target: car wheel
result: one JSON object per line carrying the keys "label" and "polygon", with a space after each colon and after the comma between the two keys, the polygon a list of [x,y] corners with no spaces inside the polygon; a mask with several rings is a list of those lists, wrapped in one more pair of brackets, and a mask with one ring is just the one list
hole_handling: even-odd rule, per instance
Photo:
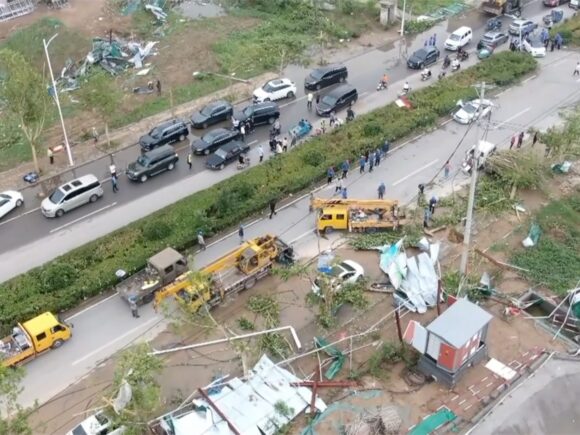
{"label": "car wheel", "polygon": [[320,85],[316,85],[316,89],[318,92],[321,88],[321,86]]}
{"label": "car wheel", "polygon": [[185,135],[183,134],[182,133],[179,137],[179,141],[181,142],[185,140]]}
{"label": "car wheel", "polygon": [[58,339],[53,343],[52,348],[56,349],[61,347],[64,343],[65,342],[61,339]]}
{"label": "car wheel", "polygon": [[420,70],[421,69],[424,69],[425,65],[423,62],[419,65]]}
{"label": "car wheel", "polygon": [[204,155],[206,155],[206,156],[210,154],[210,150],[209,149],[205,149],[204,151]]}
{"label": "car wheel", "polygon": [[19,207],[23,205],[23,200],[19,199],[16,202],[16,207]]}
{"label": "car wheel", "polygon": [[148,180],[148,176],[144,174],[144,176],[143,174],[140,178],[140,182],[142,183],[144,183]]}
{"label": "car wheel", "polygon": [[98,200],[98,196],[95,194],[91,196],[89,200],[91,204],[92,203],[93,203],[97,201]]}
{"label": "car wheel", "polygon": [[265,102],[269,102],[272,100],[268,97],[263,100]]}
{"label": "car wheel", "polygon": [[55,216],[60,218],[61,217],[64,215],[64,210],[60,209],[58,209],[55,214]]}
{"label": "car wheel", "polygon": [[219,169],[219,170],[223,170],[225,168],[225,164],[224,163],[220,164]]}
{"label": "car wheel", "polygon": [[274,125],[275,119],[274,117],[270,117],[268,120],[268,124],[272,125],[273,123]]}
{"label": "car wheel", "polygon": [[168,171],[172,171],[175,167],[175,164],[174,163],[170,163],[167,168]]}
{"label": "car wheel", "polygon": [[208,123],[206,122],[205,122],[202,124],[202,128],[205,129],[209,128],[208,127]]}
{"label": "car wheel", "polygon": [[339,80],[340,83],[343,83],[345,81],[345,77],[340,77]]}
{"label": "car wheel", "polygon": [[250,278],[245,282],[244,287],[246,290],[251,289],[255,285],[257,281],[256,278]]}
{"label": "car wheel", "polygon": [[329,234],[333,232],[334,230],[335,229],[331,226],[328,226],[324,228],[324,232],[325,234]]}
{"label": "car wheel", "polygon": [[293,94],[295,93],[291,91],[289,93],[288,91],[287,98],[292,98],[296,95]]}

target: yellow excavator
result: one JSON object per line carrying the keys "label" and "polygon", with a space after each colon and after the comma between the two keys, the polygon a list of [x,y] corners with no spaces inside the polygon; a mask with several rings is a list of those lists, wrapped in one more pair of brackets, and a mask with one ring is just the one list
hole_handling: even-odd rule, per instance
{"label": "yellow excavator", "polygon": [[385,229],[395,229],[404,223],[405,214],[399,209],[399,204],[397,200],[382,199],[373,200],[345,199],[333,198],[329,199],[317,198],[311,198],[311,209],[316,210],[317,215],[316,220],[316,230],[319,232],[328,233],[334,230],[347,230],[350,232],[373,232]]}
{"label": "yellow excavator", "polygon": [[228,253],[196,272],[188,271],[179,276],[171,283],[162,288],[155,293],[155,305],[156,309],[167,297],[174,297],[179,301],[188,305],[190,310],[197,311],[204,303],[212,307],[220,303],[224,298],[238,293],[254,286],[256,281],[269,274],[274,263],[291,264],[294,260],[293,249],[275,235],[265,235],[245,242]]}

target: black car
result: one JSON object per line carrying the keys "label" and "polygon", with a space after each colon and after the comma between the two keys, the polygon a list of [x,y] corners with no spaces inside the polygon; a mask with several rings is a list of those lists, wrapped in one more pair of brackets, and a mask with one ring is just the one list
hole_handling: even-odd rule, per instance
{"label": "black car", "polygon": [[322,67],[313,70],[305,79],[304,85],[307,90],[319,90],[337,83],[342,83],[347,79],[348,75],[347,67],[343,65],[330,65]]}
{"label": "black car", "polygon": [[206,128],[211,125],[227,120],[233,115],[233,106],[228,102],[224,100],[220,100],[208,104],[197,113],[191,116],[192,127],[197,129]]}
{"label": "black car", "polygon": [[509,38],[509,34],[502,32],[492,31],[484,34],[482,38],[479,42],[477,46],[477,50],[481,50],[483,48],[489,48],[494,49],[498,47],[498,46],[507,42]]}
{"label": "black car", "polygon": [[211,169],[224,169],[225,165],[237,159],[240,154],[245,154],[250,150],[250,146],[243,142],[239,141],[233,141],[226,144],[221,147],[213,154],[209,156],[206,162],[206,166]]}
{"label": "black car", "polygon": [[255,103],[245,107],[242,111],[235,111],[232,117],[233,126],[237,128],[240,124],[240,122],[244,123],[249,120],[254,126],[264,124],[273,124],[280,116],[280,111],[278,105],[272,102],[263,102],[261,103]]}
{"label": "black car", "polygon": [[358,92],[351,84],[345,84],[337,87],[321,98],[320,102],[316,106],[316,111],[319,116],[329,116],[331,112],[335,112],[340,109],[354,104],[358,98]]}
{"label": "black car", "polygon": [[407,63],[407,67],[414,69],[422,69],[426,66],[435,63],[438,59],[440,55],[440,52],[438,48],[434,46],[427,46],[416,51],[408,58]]}
{"label": "black car", "polygon": [[219,147],[224,144],[238,138],[240,135],[240,131],[233,129],[218,128],[207,133],[199,139],[194,140],[192,143],[192,152],[197,155],[207,155],[214,151]]}
{"label": "black car", "polygon": [[150,177],[158,174],[166,170],[170,171],[174,169],[179,157],[174,148],[170,145],[165,145],[144,153],[134,162],[129,164],[127,168],[126,175],[130,180],[144,182]]}
{"label": "black car", "polygon": [[139,141],[142,151],[148,151],[163,145],[185,140],[189,134],[188,126],[181,120],[177,119],[173,119],[160,124],[154,128],[147,134],[141,137]]}

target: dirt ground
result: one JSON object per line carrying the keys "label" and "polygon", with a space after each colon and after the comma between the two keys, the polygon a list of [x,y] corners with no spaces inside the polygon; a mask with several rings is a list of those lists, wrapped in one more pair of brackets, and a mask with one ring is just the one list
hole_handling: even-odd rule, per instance
{"label": "dirt ground", "polygon": [[[391,295],[368,292],[370,306],[361,313],[347,306],[341,308],[337,315],[337,328],[326,332],[316,324],[316,310],[304,302],[311,285],[307,278],[294,277],[285,282],[272,276],[260,282],[251,291],[243,293],[213,311],[216,321],[232,333],[243,333],[236,322],[242,317],[254,322],[258,331],[262,328],[261,320],[246,308],[246,303],[252,295],[274,295],[280,307],[280,325],[294,325],[302,343],[302,354],[313,348],[313,337],[322,336],[332,342],[351,335],[366,332],[362,337],[342,342],[337,347],[350,356],[337,379],[346,379],[351,375],[361,383],[359,388],[321,389],[320,394],[331,408],[313,424],[313,434],[334,434],[358,421],[363,410],[371,411],[380,407],[393,407],[401,420],[400,433],[404,433],[444,405],[468,423],[489,401],[489,397],[501,389],[504,382],[481,364],[469,370],[455,388],[448,389],[434,382],[414,384],[407,382],[407,369],[404,363],[382,364],[383,374],[376,379],[367,373],[369,360],[382,343],[398,343]],[[239,376],[243,373],[243,363],[229,345],[215,345],[192,351],[177,352],[164,357],[165,367],[160,379],[164,400],[160,413],[176,407],[197,388],[208,384],[215,378],[226,375]],[[488,299],[482,302],[483,308],[494,315],[487,338],[489,356],[495,358],[522,374],[544,350],[566,352],[566,346],[559,341],[552,341],[551,336],[527,316],[505,317],[503,304]],[[79,383],[64,391],[32,415],[31,420],[35,433],[58,434],[82,419],[85,411],[100,406],[113,373],[114,361],[108,361]],[[527,230],[512,211],[497,217],[478,218],[474,244],[498,260],[507,260],[508,247],[518,246]],[[488,261],[474,256],[469,272],[478,276],[485,271],[496,277],[495,286],[502,294],[519,296],[531,285],[511,270],[500,270]],[[153,348],[158,349],[222,338],[222,334],[214,328],[209,332],[197,324],[178,329],[170,328],[152,341]],[[522,192],[522,203],[530,213],[538,209],[551,198],[557,197],[570,188],[570,181],[579,178],[572,175],[555,178],[543,192]],[[378,266],[378,255],[374,252],[355,251],[343,246],[337,253],[338,258],[355,260],[363,266],[371,282],[384,282],[384,277]],[[461,245],[449,241],[446,230],[437,233],[435,239],[441,243],[443,255],[441,262],[443,271],[458,268]],[[289,367],[298,377],[309,378],[313,376],[319,360],[311,354],[296,361]],[[425,314],[404,313],[401,319],[403,332],[411,319],[426,325],[436,317],[436,310],[432,309]],[[294,422],[291,433],[299,433],[310,421],[303,415]],[[249,368],[261,354],[255,350],[248,353],[245,363]],[[256,342],[248,342],[248,349],[256,349]],[[323,365],[326,357],[323,353],[320,357]]]}

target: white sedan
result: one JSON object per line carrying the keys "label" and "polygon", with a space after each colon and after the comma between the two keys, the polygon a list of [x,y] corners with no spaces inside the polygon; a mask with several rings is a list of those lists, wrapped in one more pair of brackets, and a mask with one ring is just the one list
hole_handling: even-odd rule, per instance
{"label": "white sedan", "polygon": [[253,97],[255,102],[273,101],[285,98],[293,98],[296,94],[297,88],[294,82],[286,78],[278,79],[271,80],[253,92]]}
{"label": "white sedan", "polygon": [[[364,268],[359,264],[351,260],[345,260],[332,266],[330,273],[330,285],[334,292],[339,291],[343,284],[348,284],[355,283],[364,277]],[[319,295],[320,291],[320,278],[316,278],[312,286],[312,292]]]}
{"label": "white sedan", "polygon": [[537,38],[529,40],[524,38],[523,42],[523,49],[534,57],[546,57],[546,49],[543,43]]}
{"label": "white sedan", "polygon": [[124,426],[113,430],[112,422],[101,410],[95,414],[88,417],[69,432],[67,432],[67,435],[122,435],[126,430]]}
{"label": "white sedan", "polygon": [[16,191],[7,191],[0,193],[0,218],[2,218],[14,209],[21,206],[24,202],[23,197],[21,193]]}
{"label": "white sedan", "polygon": [[483,100],[475,99],[468,102],[458,101],[456,109],[453,114],[453,119],[462,124],[468,124],[481,117],[482,118],[490,114],[493,104],[491,101],[484,99]]}

